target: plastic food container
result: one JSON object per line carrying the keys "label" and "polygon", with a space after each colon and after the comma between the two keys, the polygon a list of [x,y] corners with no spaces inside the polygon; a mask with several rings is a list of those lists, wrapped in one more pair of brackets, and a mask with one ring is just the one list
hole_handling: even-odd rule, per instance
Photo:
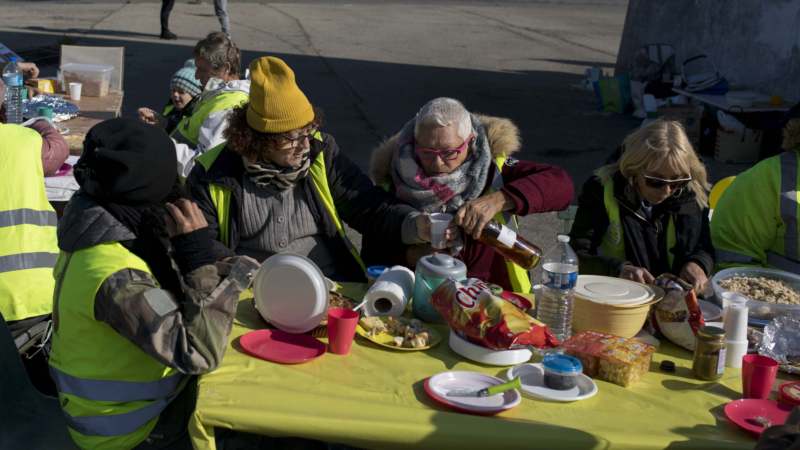
{"label": "plastic food container", "polygon": [[61,66],[61,70],[65,86],[69,86],[69,83],[73,82],[82,83],[82,96],[102,97],[108,94],[111,76],[113,70],[113,66],[107,65],[85,64],[75,63],[68,63]]}
{"label": "plastic food container", "polygon": [[[726,279],[738,276],[753,277],[763,277],[782,281],[799,292],[800,292],[800,276],[780,270],[760,267],[735,267],[723,270],[714,275],[711,280],[717,303],[721,305],[723,294],[728,291],[722,288],[719,283]],[[749,317],[755,319],[770,320],[775,317],[792,312],[800,312],[800,305],[782,304],[771,303],[752,298],[744,294],[741,294],[748,299],[747,305],[749,309]]]}
{"label": "plastic food container", "polygon": [[544,383],[546,387],[556,390],[568,390],[576,387],[578,383],[578,377],[582,372],[583,368],[580,360],[572,356],[561,354],[551,354],[544,357],[542,362],[544,369]]}
{"label": "plastic food container", "polygon": [[661,300],[664,292],[658,288],[618,278],[592,275],[579,275],[574,292],[575,298],[573,309],[573,319],[572,328],[574,333],[579,333],[583,331],[596,331],[626,338],[630,338],[634,336],[640,331],[646,320],[651,306]]}

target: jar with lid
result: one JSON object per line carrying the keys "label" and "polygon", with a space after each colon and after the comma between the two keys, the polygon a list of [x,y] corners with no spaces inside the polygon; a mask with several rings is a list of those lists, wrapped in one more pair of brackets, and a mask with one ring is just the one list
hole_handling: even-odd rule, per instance
{"label": "jar with lid", "polygon": [[493,247],[503,256],[525,269],[529,270],[535,267],[539,262],[543,251],[537,246],[531,243],[510,228],[491,219],[487,224],[482,231],[479,240],[484,243]]}
{"label": "jar with lid", "polygon": [[725,368],[726,355],[725,332],[721,327],[705,326],[698,330],[696,337],[696,344],[694,353],[692,370],[697,378],[710,381],[717,380],[723,375]]}

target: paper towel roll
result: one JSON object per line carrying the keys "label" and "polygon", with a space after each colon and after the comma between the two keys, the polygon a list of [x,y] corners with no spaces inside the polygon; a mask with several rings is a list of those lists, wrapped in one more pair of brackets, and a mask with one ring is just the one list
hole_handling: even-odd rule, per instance
{"label": "paper towel roll", "polygon": [[364,309],[366,316],[398,316],[402,315],[409,301],[413,294],[415,279],[414,273],[407,268],[399,265],[391,268],[382,273],[368,291],[365,296],[366,303]]}

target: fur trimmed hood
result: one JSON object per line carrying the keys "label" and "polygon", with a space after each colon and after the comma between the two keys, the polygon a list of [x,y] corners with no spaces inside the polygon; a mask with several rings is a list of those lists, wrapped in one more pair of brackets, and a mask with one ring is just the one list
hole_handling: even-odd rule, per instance
{"label": "fur trimmed hood", "polygon": [[[521,149],[521,140],[518,127],[510,119],[474,114],[483,126],[485,130],[493,158],[500,155],[510,156]],[[399,132],[398,132],[375,148],[372,152],[369,169],[369,175],[374,183],[380,184],[391,180],[391,165],[393,156],[398,146]]]}

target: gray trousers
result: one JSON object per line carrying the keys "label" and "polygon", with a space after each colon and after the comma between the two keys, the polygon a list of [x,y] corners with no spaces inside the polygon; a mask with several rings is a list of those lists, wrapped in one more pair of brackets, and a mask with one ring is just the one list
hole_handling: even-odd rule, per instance
{"label": "gray trousers", "polygon": [[214,7],[215,13],[221,25],[222,31],[227,34],[230,34],[229,18],[227,10],[228,0],[214,0]]}

